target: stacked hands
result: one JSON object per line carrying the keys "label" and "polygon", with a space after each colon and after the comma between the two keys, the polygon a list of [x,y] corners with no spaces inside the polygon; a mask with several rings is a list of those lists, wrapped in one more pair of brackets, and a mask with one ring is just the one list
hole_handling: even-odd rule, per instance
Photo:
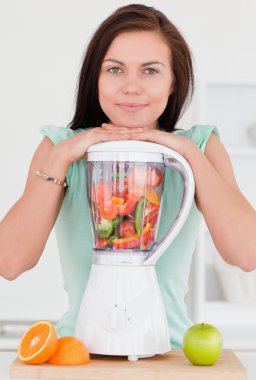
{"label": "stacked hands", "polygon": [[84,157],[85,153],[90,146],[102,142],[120,140],[136,140],[152,142],[163,145],[176,151],[186,158],[186,155],[191,148],[196,148],[196,144],[191,140],[183,136],[176,135],[172,133],[146,127],[131,127],[119,126],[112,124],[103,123],[101,127],[97,127],[87,130],[57,144],[55,149],[64,149],[67,153],[64,157],[69,157],[67,165]]}
{"label": "stacked hands", "polygon": [[[121,140],[125,139],[130,140],[138,140],[151,142],[166,146],[170,148],[175,150],[182,155],[185,156],[186,151],[185,146],[187,145],[191,145],[191,141],[185,137],[172,134],[168,132],[157,129],[145,127],[121,127],[111,124],[103,123],[100,129],[107,133],[114,134],[116,138]],[[114,140],[114,135],[110,138]]]}

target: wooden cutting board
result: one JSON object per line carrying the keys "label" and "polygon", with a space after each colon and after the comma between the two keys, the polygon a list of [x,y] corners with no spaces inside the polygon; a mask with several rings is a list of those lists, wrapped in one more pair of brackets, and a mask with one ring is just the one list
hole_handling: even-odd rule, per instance
{"label": "wooden cutting board", "polygon": [[106,380],[167,380],[223,380],[227,379],[231,380],[246,380],[246,371],[232,350],[224,350],[218,361],[212,366],[194,366],[190,364],[184,355],[182,350],[174,350],[162,356],[158,355],[152,358],[140,359],[135,362],[128,361],[127,358],[121,357],[91,355],[91,363],[81,366],[57,366],[48,364],[36,365],[28,365],[23,363],[16,359],[10,367],[10,378],[17,378],[53,379]]}

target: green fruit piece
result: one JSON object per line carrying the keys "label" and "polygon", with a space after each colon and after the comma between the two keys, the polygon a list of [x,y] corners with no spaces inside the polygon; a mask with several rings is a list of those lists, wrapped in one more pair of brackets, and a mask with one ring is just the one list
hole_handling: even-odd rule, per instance
{"label": "green fruit piece", "polygon": [[143,227],[142,219],[143,215],[144,205],[149,203],[145,198],[141,198],[137,204],[136,206],[135,215],[135,224],[136,232],[139,234],[141,234],[141,230]]}
{"label": "green fruit piece", "polygon": [[102,218],[99,224],[96,224],[96,231],[99,238],[108,238],[112,233],[114,229],[113,222],[114,221],[104,219]]}
{"label": "green fruit piece", "polygon": [[120,224],[123,220],[123,217],[118,216],[112,220],[113,226],[114,231],[116,231],[118,228]]}
{"label": "green fruit piece", "polygon": [[113,243],[113,240],[116,238],[121,238],[117,235],[114,235],[110,237],[108,241],[108,247],[112,247]]}

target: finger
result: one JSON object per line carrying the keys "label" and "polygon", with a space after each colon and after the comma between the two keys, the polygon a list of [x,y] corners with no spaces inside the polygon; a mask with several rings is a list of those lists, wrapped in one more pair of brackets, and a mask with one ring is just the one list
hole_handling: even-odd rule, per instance
{"label": "finger", "polygon": [[128,129],[127,127],[115,125],[115,124],[106,123],[102,123],[101,127],[105,129],[121,129],[119,128],[124,129]]}
{"label": "finger", "polygon": [[124,133],[120,133],[116,134],[110,134],[105,137],[105,139],[109,141],[120,140],[130,140],[131,138],[130,134]]}
{"label": "finger", "polygon": [[108,128],[112,126],[113,128],[113,124],[106,123],[102,123],[101,126],[103,128]]}
{"label": "finger", "polygon": [[106,127],[100,127],[97,129],[97,133],[101,134],[105,134],[122,133],[129,133],[129,130],[127,128],[123,128],[113,127],[114,128]]}
{"label": "finger", "polygon": [[130,127],[120,126],[112,124],[106,123],[102,123],[102,125],[101,125],[103,129],[108,130],[112,129],[118,131],[116,130],[120,130],[131,131],[132,132],[145,130],[145,127],[140,126],[134,127]]}
{"label": "finger", "polygon": [[104,132],[108,132],[113,133],[111,132],[118,133],[122,133],[126,132],[125,133],[129,132],[129,129],[124,127],[120,127],[107,125],[106,126],[102,126],[102,130],[104,130]]}
{"label": "finger", "polygon": [[166,143],[166,136],[155,133],[148,131],[150,132],[139,133],[135,133],[131,134],[131,139],[136,140],[146,141],[150,142],[154,142],[156,143],[165,145]]}

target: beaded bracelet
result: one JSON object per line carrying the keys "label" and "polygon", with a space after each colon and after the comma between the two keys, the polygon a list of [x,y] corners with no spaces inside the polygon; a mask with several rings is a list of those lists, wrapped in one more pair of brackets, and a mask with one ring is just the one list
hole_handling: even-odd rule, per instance
{"label": "beaded bracelet", "polygon": [[67,188],[67,184],[66,181],[60,181],[59,179],[49,176],[44,173],[40,171],[36,171],[35,174],[40,177],[46,180],[46,181],[50,181],[65,188],[66,186]]}

